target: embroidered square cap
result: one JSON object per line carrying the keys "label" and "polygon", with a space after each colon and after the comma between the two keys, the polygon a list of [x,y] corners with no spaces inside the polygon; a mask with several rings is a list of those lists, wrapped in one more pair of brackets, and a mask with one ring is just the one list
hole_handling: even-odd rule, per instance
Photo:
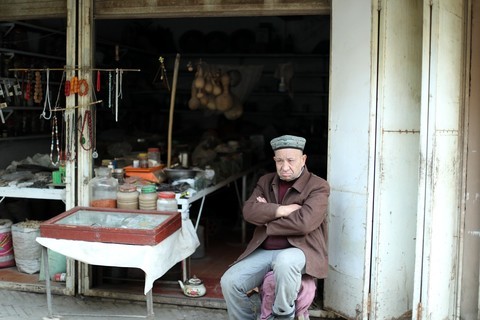
{"label": "embroidered square cap", "polygon": [[284,136],[277,137],[271,140],[270,144],[271,144],[273,151],[280,149],[288,148],[292,148],[301,150],[303,151],[305,146],[306,140],[305,138],[297,136],[289,135],[282,135]]}

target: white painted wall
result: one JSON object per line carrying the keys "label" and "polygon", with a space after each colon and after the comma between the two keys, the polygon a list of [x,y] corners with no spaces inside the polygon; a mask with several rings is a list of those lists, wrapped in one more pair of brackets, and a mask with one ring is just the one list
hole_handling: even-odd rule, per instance
{"label": "white painted wall", "polygon": [[395,319],[411,312],[413,291],[417,210],[418,178],[420,115],[421,76],[422,50],[422,4],[415,0],[383,0],[379,9],[378,38],[378,102],[375,115],[377,126],[375,148],[375,181],[373,207],[373,227],[371,285],[371,319]]}
{"label": "white painted wall", "polygon": [[424,0],[424,36],[422,74],[421,132],[420,143],[420,176],[418,206],[417,239],[415,275],[414,306],[421,304],[421,310],[414,309],[413,319],[454,319],[456,311],[458,264],[458,253],[461,207],[463,120],[464,103],[463,98],[464,82],[463,63],[465,58],[464,43],[464,30],[466,1],[450,0]]}
{"label": "white painted wall", "polygon": [[365,272],[369,269],[370,255],[369,235],[370,229],[372,174],[369,170],[372,156],[370,129],[371,130],[372,120],[370,112],[372,102],[371,89],[371,53],[370,44],[372,40],[371,26],[372,22],[371,0],[348,0],[346,1],[332,1],[332,17],[330,78],[328,170],[327,174],[331,187],[329,215],[329,257],[330,271],[325,283],[325,306],[351,318],[356,316],[357,312],[365,316],[368,290],[368,282],[365,278]]}
{"label": "white painted wall", "polygon": [[[461,315],[464,320],[477,320],[479,317],[480,300],[479,293],[479,273],[480,263],[479,259],[480,245],[480,165],[480,90],[474,89],[466,93],[467,100],[466,107],[467,120],[465,121],[467,133],[466,159],[465,188],[465,213],[463,235],[463,256],[461,261],[462,271],[460,280],[461,286],[460,296],[458,300]],[[473,1],[471,24],[471,61],[468,76],[471,82],[467,86],[471,88],[480,88],[480,1]]]}

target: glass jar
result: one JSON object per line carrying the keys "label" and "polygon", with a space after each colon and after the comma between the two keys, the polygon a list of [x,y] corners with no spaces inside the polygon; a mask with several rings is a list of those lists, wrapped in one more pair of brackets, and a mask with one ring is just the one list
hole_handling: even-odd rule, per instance
{"label": "glass jar", "polygon": [[157,206],[157,210],[160,211],[177,212],[178,210],[178,204],[175,197],[175,192],[170,192],[164,191],[158,193]]}
{"label": "glass jar", "polygon": [[161,163],[160,153],[160,149],[158,148],[148,148],[147,153],[148,163],[148,167],[156,167],[160,165]]}
{"label": "glass jar", "polygon": [[124,184],[120,186],[119,185],[119,189],[117,193],[117,208],[124,209],[131,209],[135,210],[139,208],[139,193],[136,186],[131,184]]}
{"label": "glass jar", "polygon": [[95,169],[95,177],[91,179],[88,185],[89,187],[89,192],[90,206],[93,207],[116,208],[117,192],[118,183],[117,179],[113,178],[110,168],[104,167],[100,167]]}
{"label": "glass jar", "polygon": [[141,168],[148,168],[148,158],[147,153],[140,153],[138,154],[139,166]]}
{"label": "glass jar", "polygon": [[113,178],[117,179],[119,185],[122,185],[124,182],[124,169],[122,168],[116,168],[114,169],[113,170]]}
{"label": "glass jar", "polygon": [[139,196],[139,208],[142,210],[156,210],[157,204],[156,204],[158,196],[157,197],[156,186],[152,184],[153,185],[146,185],[141,188],[141,192]]}

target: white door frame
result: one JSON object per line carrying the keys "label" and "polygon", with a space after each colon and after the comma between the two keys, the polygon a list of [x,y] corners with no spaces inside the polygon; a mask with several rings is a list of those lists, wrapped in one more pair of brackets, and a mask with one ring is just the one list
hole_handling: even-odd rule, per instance
{"label": "white door frame", "polygon": [[422,92],[419,183],[415,283],[413,303],[416,307],[412,319],[454,319],[456,312],[458,268],[462,187],[463,149],[463,117],[464,67],[465,1],[453,0],[424,0],[424,32],[422,74]]}

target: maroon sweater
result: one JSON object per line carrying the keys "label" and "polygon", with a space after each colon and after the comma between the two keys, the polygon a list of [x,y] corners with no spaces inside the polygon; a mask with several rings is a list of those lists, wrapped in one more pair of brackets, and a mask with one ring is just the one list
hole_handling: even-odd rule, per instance
{"label": "maroon sweater", "polygon": [[[288,241],[286,236],[268,236],[264,242],[263,241],[262,247],[267,250],[274,250],[283,249],[291,247],[290,243]],[[291,181],[286,181],[280,180],[278,191],[278,203],[282,203],[284,197],[288,189],[294,184],[295,180]]]}

